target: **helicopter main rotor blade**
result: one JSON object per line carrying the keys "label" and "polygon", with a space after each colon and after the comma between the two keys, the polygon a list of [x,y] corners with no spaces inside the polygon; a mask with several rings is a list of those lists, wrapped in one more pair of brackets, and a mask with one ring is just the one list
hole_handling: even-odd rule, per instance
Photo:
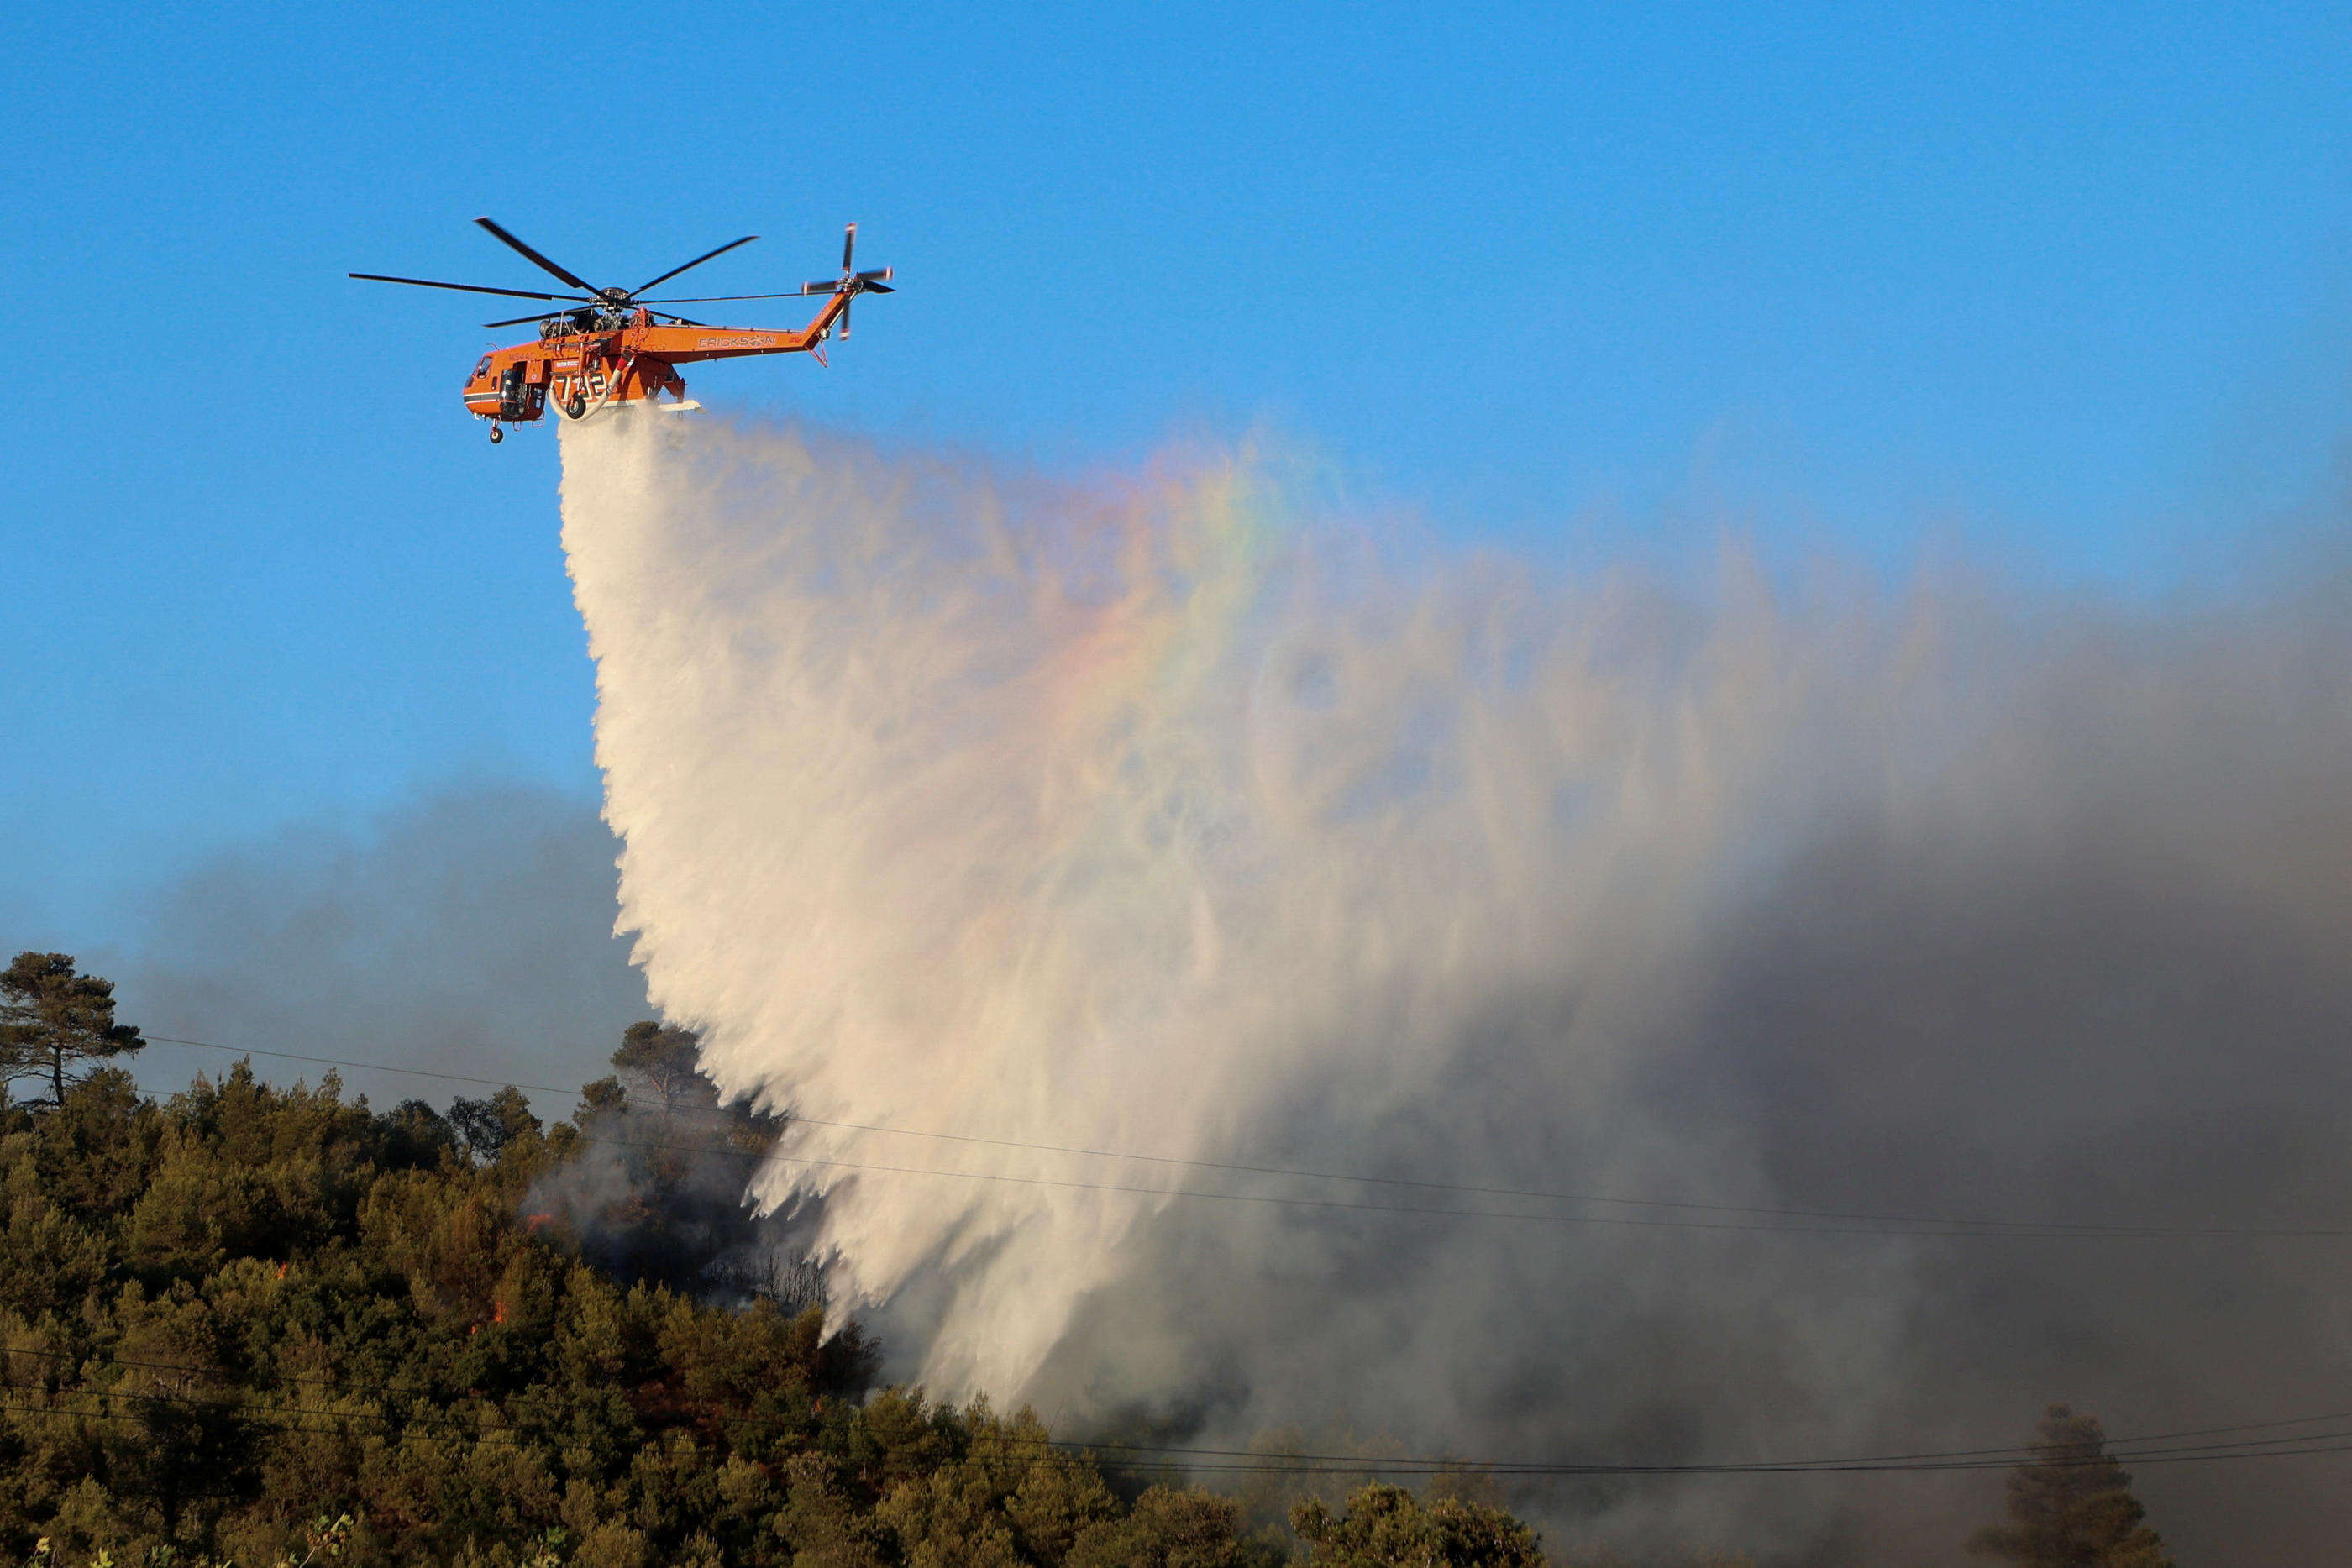
{"label": "helicopter main rotor blade", "polygon": [[657,277],[631,292],[631,298],[688,270],[744,244],[751,243],[760,236],[747,235],[715,249]]}
{"label": "helicopter main rotor blade", "polygon": [[[579,297],[478,286],[461,285],[453,283],[381,275],[353,273],[346,274],[350,277],[461,291],[553,301],[572,299]],[[583,303],[596,303],[593,298],[580,301]]]}
{"label": "helicopter main rotor blade", "polygon": [[594,295],[601,295],[596,287],[584,281],[543,256],[487,216],[477,217],[476,222],[495,236],[541,268],[574,287]]}
{"label": "helicopter main rotor blade", "polygon": [[[491,322],[483,324],[485,329],[547,320],[553,319],[548,316],[534,316]],[[648,314],[659,319],[698,328],[705,328],[708,324],[660,311],[648,311]]]}
{"label": "helicopter main rotor blade", "polygon": [[802,290],[785,292],[722,297],[694,297],[635,301],[641,304],[699,303],[801,298]]}

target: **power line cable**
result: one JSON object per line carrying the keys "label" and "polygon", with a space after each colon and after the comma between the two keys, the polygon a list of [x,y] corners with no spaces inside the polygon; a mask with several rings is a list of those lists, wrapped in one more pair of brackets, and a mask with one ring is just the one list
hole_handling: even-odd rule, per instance
{"label": "power line cable", "polygon": [[[1469,1470],[1507,1477],[1842,1473],[2074,1467],[2106,1461],[2148,1463],[2352,1451],[2352,1431],[2289,1434],[2224,1443],[2178,1444],[2183,1438],[2352,1420],[2352,1412],[2330,1412],[2312,1416],[2107,1438],[2100,1454],[2039,1458],[2040,1445],[1813,1459],[1664,1463],[1548,1461],[1323,1454],[1076,1439],[1011,1439],[1092,1455],[1108,1452],[1172,1456],[1171,1465],[1192,1458],[1230,1462],[1186,1468],[1218,1473],[1318,1474],[1378,1473],[1437,1475]],[[215,1406],[239,1411],[344,1420],[371,1420],[395,1426],[471,1424],[477,1436],[488,1437],[551,1427],[554,1419],[520,1420],[500,1408],[504,1425],[486,1427],[482,1418],[447,1408],[398,1417],[380,1411],[328,1410],[164,1392],[82,1387],[84,1396]],[[0,1346],[0,1354],[188,1374],[258,1388],[258,1382],[211,1368],[104,1354]],[[431,1400],[430,1393],[289,1373],[283,1380]],[[722,1425],[773,1426],[776,1418],[704,1412],[703,1418]]]}
{"label": "power line cable", "polygon": [[[1574,1226],[1780,1234],[2064,1240],[2133,1239],[2207,1235],[2202,1231],[2147,1228],[2126,1231],[2050,1231],[1969,1228],[1962,1222],[1936,1222],[1951,1228],[1935,1228],[1885,1225],[1784,1225],[1736,1221],[1709,1221],[1613,1216],[1584,1216],[1390,1204],[1255,1194],[1225,1193],[1190,1188],[1166,1188],[1003,1174],[935,1169],[770,1153],[762,1157],[783,1163],[833,1169],[917,1175],[1155,1197],[1339,1211],[1516,1220]],[[2347,1231],[2226,1232],[2239,1237],[2343,1237]]]}
{"label": "power line cable", "polygon": [[[1979,1218],[1697,1203],[1435,1182],[1091,1149],[790,1115],[786,1119],[812,1125],[1097,1158],[1108,1158],[1304,1179],[1355,1182],[1543,1201],[1606,1204],[1691,1211],[1853,1222],[1834,1225],[1751,1224],[1546,1214],[1224,1193],[793,1156],[774,1153],[632,1143],[632,1146],[770,1159],[812,1166],[1105,1191],[1138,1195],[1377,1212],[1653,1228],[1767,1231],[1804,1234],[2050,1239],[2339,1239],[2352,1236],[2352,1228],[2323,1227],[2192,1227]],[[150,1041],[330,1066],[558,1094],[578,1093],[577,1090],[151,1034]]]}
{"label": "power line cable", "polygon": [[[1675,1464],[1566,1462],[1536,1466],[1507,1466],[1475,1460],[1422,1460],[1359,1456],[1250,1455],[1248,1451],[1143,1448],[1139,1451],[1222,1458],[1223,1463],[1195,1464],[1178,1459],[1114,1462],[1129,1468],[1181,1470],[1188,1474],[1293,1476],[1402,1475],[1430,1477],[1475,1471],[1516,1479],[1623,1476],[1684,1477],[1765,1475],[1963,1472],[1990,1469],[2074,1469],[2112,1462],[2139,1464],[2205,1462],[2352,1452],[2352,1431],[2276,1440],[2304,1445],[2238,1451],[2240,1444],[2137,1456],[2106,1453],[1960,1460],[1874,1458]],[[142,1391],[74,1390],[82,1397],[222,1407],[236,1414],[379,1423],[394,1428],[404,1442],[416,1426],[468,1427],[467,1418],[453,1411],[402,1417],[378,1412],[325,1410]],[[1069,1461],[1092,1461],[1106,1449],[1123,1450],[1140,1447],[1060,1439],[984,1439],[982,1447],[1003,1450],[1031,1442]],[[0,1402],[0,1410],[67,1419],[137,1419],[136,1413]],[[465,1437],[478,1442],[521,1442],[528,1432],[549,1430],[555,1423],[510,1419],[495,1427],[474,1422]],[[336,1436],[340,1428],[289,1424],[276,1429],[302,1435]],[[721,1425],[756,1422],[759,1418],[714,1416]],[[1010,1454],[982,1452],[971,1458],[1014,1457]]]}

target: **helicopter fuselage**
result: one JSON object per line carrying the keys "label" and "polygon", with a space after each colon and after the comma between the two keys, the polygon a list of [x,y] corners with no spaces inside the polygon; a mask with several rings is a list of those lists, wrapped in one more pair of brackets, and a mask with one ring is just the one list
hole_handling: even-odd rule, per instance
{"label": "helicopter fuselage", "polygon": [[706,361],[814,350],[830,336],[851,295],[846,291],[831,296],[809,324],[798,329],[780,330],[665,324],[636,312],[616,326],[609,319],[584,331],[573,317],[552,318],[541,340],[494,350],[480,358],[461,394],[468,412],[499,423],[537,423],[551,402],[565,417],[577,420],[607,406],[655,401],[667,392],[673,405],[685,400],[685,382],[676,367]]}

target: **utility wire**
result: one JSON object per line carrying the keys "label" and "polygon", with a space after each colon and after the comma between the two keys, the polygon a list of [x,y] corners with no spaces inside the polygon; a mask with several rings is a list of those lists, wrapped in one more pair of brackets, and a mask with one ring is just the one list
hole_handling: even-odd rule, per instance
{"label": "utility wire", "polygon": [[[833,1128],[1098,1158],[1124,1159],[1181,1166],[1315,1180],[1342,1181],[1545,1201],[1618,1205],[1687,1211],[1851,1222],[1832,1225],[1790,1225],[1545,1214],[1213,1192],[825,1159],[740,1150],[632,1143],[630,1146],[755,1158],[844,1170],[918,1175],[1161,1197],[1377,1212],[1653,1228],[1774,1231],[1796,1234],[2076,1239],[2345,1239],[2352,1228],[2131,1226],[2092,1222],[2017,1220],[1696,1203],[1394,1178],[1057,1145],[790,1115],[787,1120]],[[151,1034],[152,1042],[471,1084],[572,1095],[576,1090]]]}
{"label": "utility wire", "polygon": [[[1322,1474],[1370,1473],[1436,1475],[1470,1470],[1499,1476],[1533,1478],[1599,1475],[1684,1475],[1900,1472],[2072,1467],[2102,1462],[2161,1463],[2352,1451],[2352,1430],[2294,1433],[2221,1443],[2179,1443],[2179,1439],[2352,1420],[2352,1412],[2332,1412],[2292,1418],[2107,1438],[2102,1453],[2077,1457],[2042,1455],[2038,1445],[1815,1459],[1664,1463],[1519,1460],[1343,1455],[1127,1443],[1108,1440],[1027,1439],[1058,1450],[1171,1456],[1163,1463],[1213,1473]],[[474,1435],[487,1440],[562,1425],[553,1419],[519,1419],[501,1410],[502,1425],[487,1426],[487,1417],[446,1409],[398,1417],[383,1412],[322,1409],[163,1392],[86,1387],[57,1394],[212,1406],[240,1412],[343,1420],[372,1420],[404,1428],[415,1425],[471,1426]],[[0,1346],[0,1353],[73,1363],[181,1373],[257,1387],[258,1383],[211,1368],[103,1354]],[[427,1393],[379,1384],[352,1384],[311,1375],[289,1374],[282,1379],[430,1400]],[[709,1412],[702,1417],[720,1425],[773,1426],[776,1418]],[[105,1414],[37,1406],[58,1414]],[[1189,1458],[1221,1461],[1206,1466],[1184,1465]]]}
{"label": "utility wire", "polygon": [[[1584,1216],[1390,1204],[1139,1186],[847,1161],[769,1153],[762,1157],[782,1163],[832,1169],[918,1175],[1143,1196],[1339,1211],[1517,1220],[1575,1226],[1784,1234],[2079,1240],[2199,1235],[2205,1232],[2148,1229],[2126,1231],[2048,1231],[1967,1228],[1962,1221],[1934,1222],[1951,1228],[1903,1228],[1887,1225],[1785,1225],[1737,1221],[1709,1221],[1615,1216]],[[2238,1236],[2345,1236],[2343,1231],[2231,1232]]]}
{"label": "utility wire", "polygon": [[[1129,1468],[1221,1475],[1291,1477],[1384,1475],[1431,1477],[1468,1472],[1522,1479],[1624,1476],[1693,1477],[1696,1476],[1962,1472],[1978,1470],[2076,1469],[2106,1463],[2164,1464],[2352,1453],[2352,1431],[2277,1440],[2304,1445],[2231,1452],[2237,1446],[2145,1455],[2040,1455],[2013,1459],[1906,1460],[1883,1458],[1700,1464],[1567,1462],[1537,1466],[1497,1465],[1475,1460],[1412,1460],[1356,1456],[1249,1455],[1246,1451],[1169,1448],[1142,1451],[1221,1458],[1219,1463],[1197,1464],[1180,1458],[1112,1462]],[[333,1436],[341,1427],[299,1425],[301,1418],[374,1421],[394,1428],[404,1442],[416,1426],[468,1427],[468,1419],[455,1412],[402,1418],[377,1412],[324,1410],[141,1391],[76,1390],[80,1397],[218,1406],[240,1415],[295,1416],[278,1430],[304,1435]],[[0,1410],[68,1419],[138,1419],[138,1413],[0,1402]],[[512,1420],[496,1427],[475,1423],[464,1436],[475,1441],[520,1443],[527,1432],[551,1429],[552,1422]],[[1102,1450],[1126,1448],[1125,1445],[1029,1439],[1064,1463],[1092,1462]],[[971,1458],[1011,1458],[1024,1439],[986,1442]],[[721,1424],[737,1424],[755,1418],[719,1416]]]}

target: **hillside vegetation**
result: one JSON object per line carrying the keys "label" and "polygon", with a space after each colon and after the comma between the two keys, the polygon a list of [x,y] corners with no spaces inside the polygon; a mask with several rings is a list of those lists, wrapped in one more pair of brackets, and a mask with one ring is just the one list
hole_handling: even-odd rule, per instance
{"label": "hillside vegetation", "polygon": [[541,1125],[512,1090],[442,1115],[415,1101],[384,1113],[345,1099],[331,1076],[318,1087],[272,1088],[242,1065],[160,1103],[140,1097],[127,1073],[100,1068],[52,1105],[8,1107],[0,1127],[0,1550],[79,1564],[106,1552],[117,1564],[225,1559],[255,1566],[334,1552],[344,1563],[577,1564],[583,1568],[729,1563],[853,1568],[890,1564],[1199,1568],[1282,1561],[1291,1549],[1353,1563],[1375,1542],[1427,1542],[1444,1562],[1538,1563],[1533,1536],[1499,1511],[1378,1489],[1348,1515],[1301,1514],[1308,1542],[1245,1538],[1235,1504],[1207,1492],[1108,1475],[1029,1415],[943,1406],[908,1388],[871,1389],[875,1349],[853,1324],[828,1337],[822,1309],[702,1301],[673,1282],[618,1278],[587,1260],[574,1225],[531,1210],[534,1188],[604,1145],[593,1129],[626,1110],[618,1084],[594,1085],[576,1124]]}

